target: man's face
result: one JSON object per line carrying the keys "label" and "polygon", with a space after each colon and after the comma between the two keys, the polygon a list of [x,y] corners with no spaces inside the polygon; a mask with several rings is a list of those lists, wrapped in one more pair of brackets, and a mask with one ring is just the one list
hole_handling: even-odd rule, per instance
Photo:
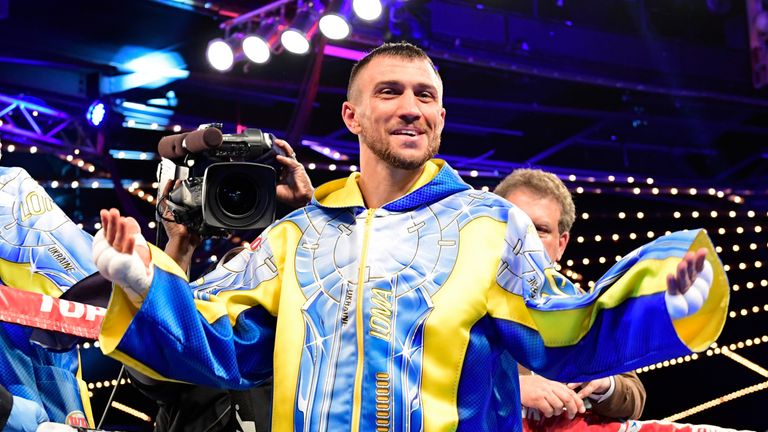
{"label": "man's face", "polygon": [[437,75],[427,61],[419,59],[412,60],[386,56],[381,56],[374,59],[360,71],[355,80],[350,100],[344,103],[342,114],[349,131],[359,136],[361,144],[361,160],[369,152],[378,159],[395,168],[411,170],[419,168],[437,153],[444,124],[445,112],[442,106],[442,85]]}
{"label": "man's face", "polygon": [[555,262],[559,261],[566,247],[569,237],[569,233],[559,233],[558,222],[561,215],[561,207],[553,198],[540,196],[526,188],[517,188],[510,192],[505,198],[523,211],[530,217],[549,256]]}

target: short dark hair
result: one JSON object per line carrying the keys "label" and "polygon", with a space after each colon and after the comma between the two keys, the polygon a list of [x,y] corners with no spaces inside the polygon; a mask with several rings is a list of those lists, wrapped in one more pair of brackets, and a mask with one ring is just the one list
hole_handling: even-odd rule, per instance
{"label": "short dark hair", "polygon": [[360,71],[366,67],[374,58],[387,56],[410,60],[426,60],[433,69],[440,80],[441,80],[439,73],[433,62],[423,50],[415,45],[404,41],[394,43],[388,42],[381,45],[371,51],[354,65],[351,71],[347,91],[347,100],[351,99],[352,88],[355,80]]}

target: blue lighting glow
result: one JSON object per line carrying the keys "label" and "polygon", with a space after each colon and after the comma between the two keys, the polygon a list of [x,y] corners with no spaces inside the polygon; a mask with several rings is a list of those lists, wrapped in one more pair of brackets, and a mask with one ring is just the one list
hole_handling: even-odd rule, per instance
{"label": "blue lighting glow", "polygon": [[107,112],[106,107],[104,103],[96,99],[89,107],[86,114],[86,118],[91,125],[95,127],[99,127],[102,124],[106,117]]}
{"label": "blue lighting glow", "polygon": [[138,87],[152,89],[160,87],[179,79],[186,79],[189,75],[189,71],[185,70],[186,65],[180,54],[172,51],[157,51],[142,47],[130,46],[122,47],[111,61],[123,75],[101,77],[100,88],[102,94],[111,94],[118,93]]}

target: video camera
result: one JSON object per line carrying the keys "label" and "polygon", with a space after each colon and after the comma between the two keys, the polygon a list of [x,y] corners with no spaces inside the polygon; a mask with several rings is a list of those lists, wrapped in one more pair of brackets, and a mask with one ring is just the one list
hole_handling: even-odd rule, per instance
{"label": "video camera", "polygon": [[274,135],[250,128],[239,134],[221,134],[221,124],[202,125],[197,131],[167,136],[159,140],[158,151],[163,158],[158,168],[158,176],[160,195],[169,180],[181,180],[166,196],[159,196],[157,210],[161,218],[163,203],[171,211],[175,222],[181,224],[204,237],[225,236],[232,230],[247,230],[267,227],[274,221],[276,197],[276,183],[281,167],[274,156],[283,153],[279,147],[273,145]]}

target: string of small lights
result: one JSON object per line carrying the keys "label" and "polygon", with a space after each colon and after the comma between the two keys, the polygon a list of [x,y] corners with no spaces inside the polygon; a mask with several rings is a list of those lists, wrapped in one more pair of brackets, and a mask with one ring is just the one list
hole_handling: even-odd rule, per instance
{"label": "string of small lights", "polygon": [[734,310],[729,312],[729,318],[733,318],[746,316],[750,314],[755,314],[763,312],[768,312],[768,304],[764,304],[762,308],[756,305],[749,308],[742,308],[738,313]]}
{"label": "string of small lights", "polygon": [[685,363],[686,362],[695,361],[701,357],[696,353],[693,354],[668,360],[651,365],[641,368],[636,369],[635,372],[639,374],[644,372],[648,372],[654,370]]}
{"label": "string of small lights", "polygon": [[[703,189],[681,186],[674,186],[643,188],[635,186],[628,188],[613,186],[605,188],[586,186],[571,187],[572,192],[578,194],[591,193],[595,194],[612,193],[635,195],[665,195],[676,196],[680,195],[697,196],[708,196],[727,200],[737,204],[744,204],[744,199],[739,195],[735,195],[728,191],[717,190],[713,188]],[[595,183],[606,183],[610,184],[619,183],[630,185],[635,184],[635,179],[630,176],[623,179],[618,179],[614,176],[610,176],[600,179],[593,177],[583,177],[572,175],[566,176],[558,175],[561,179],[570,181],[572,183],[578,182]],[[500,179],[505,177],[509,173],[496,170],[457,170],[460,175],[471,178],[481,178]],[[358,167],[354,165],[349,165],[332,163],[328,164],[312,162],[305,165],[308,170],[347,171],[357,171]],[[748,190],[739,192],[743,195],[766,195],[768,191],[756,191]],[[649,184],[653,184],[655,180],[648,178]]]}
{"label": "string of small lights", "polygon": [[[750,386],[716,399],[711,400],[703,404],[698,405],[682,412],[665,418],[666,421],[675,421],[730,401],[743,396],[768,388],[768,382],[764,382],[756,385]],[[716,348],[712,351],[723,355],[768,379],[768,371],[764,368],[736,353],[729,347],[725,347],[720,348]],[[764,336],[763,341],[768,341],[768,337]],[[706,355],[711,355],[709,350]],[[740,341],[737,345],[742,344]]]}
{"label": "string of small lights", "polygon": [[[760,287],[768,287],[768,280],[764,279],[763,279],[758,283],[752,281],[748,281],[745,285],[746,289],[750,290],[754,288],[759,284]],[[742,291],[741,285],[737,284],[732,284],[731,289],[733,292],[737,292]]]}
{"label": "string of small lights", "polygon": [[679,413],[669,416],[663,419],[665,421],[676,421],[690,416],[700,412],[711,408],[758,391],[764,390],[768,388],[768,381],[753,385],[709,401]]}
{"label": "string of small lights", "polygon": [[[618,242],[622,239],[622,235],[618,233],[614,233],[610,237],[597,234],[593,236],[586,236],[580,235],[575,238],[576,243],[580,244],[590,242],[599,243],[603,241],[607,242],[609,238],[614,242]],[[745,231],[744,227],[738,227],[730,231],[723,228],[719,228],[714,232],[721,236],[733,233],[739,234],[752,235],[752,231],[759,233],[763,232],[763,227],[760,225],[756,225],[749,231]],[[634,240],[645,237],[651,239],[661,235],[668,235],[672,231],[657,232],[651,230],[640,234],[633,232],[625,233],[624,236],[630,240]],[[735,252],[739,251],[747,248],[738,244],[734,244],[729,247]],[[756,250],[758,247],[757,243],[752,242],[748,246],[750,250]],[[709,234],[713,234],[709,229],[704,230]]]}
{"label": "string of small lights", "polygon": [[[764,335],[760,337],[749,338],[743,341],[735,342],[721,348],[717,343],[712,343],[705,353],[706,357],[722,354],[724,349],[731,352],[747,347],[758,345],[762,343],[768,343],[768,335]],[[635,372],[639,374],[647,372],[696,360],[703,357],[695,353],[684,357],[680,357],[641,368],[636,369]]]}
{"label": "string of small lights", "polygon": [[[670,196],[674,197],[679,196],[695,196],[700,195],[705,196],[704,193],[700,194],[696,188],[688,188],[686,193],[686,188],[670,187],[661,188],[655,187],[651,188],[629,187],[616,187],[618,186],[605,187],[578,186],[570,189],[577,194],[583,194],[587,193],[594,194],[611,194],[633,196]],[[722,191],[714,191],[714,189],[710,189],[709,196],[738,204],[744,203],[744,199],[740,195],[728,194]],[[751,190],[749,195],[754,195]],[[502,178],[505,176],[497,176]]]}
{"label": "string of small lights", "polygon": [[[611,188],[604,188],[588,186],[577,186],[572,189],[575,194],[592,193],[596,194],[609,193],[615,193],[636,195],[707,196],[726,199],[737,204],[745,203],[741,195],[758,196],[768,195],[768,190],[744,190],[737,193],[732,190],[718,190],[714,188],[706,189],[679,185],[660,187],[653,178],[637,179],[633,176],[621,177],[610,175],[604,177],[584,176],[579,176],[573,175],[557,175],[563,180],[572,183],[601,184],[608,184]],[[311,162],[305,165],[308,170],[347,171],[353,172],[359,170],[356,165]],[[80,149],[76,149],[70,154],[57,156],[91,173],[96,170],[95,165],[80,156]],[[133,158],[130,154],[137,153],[137,159],[149,161],[159,159],[158,155],[152,152],[143,152],[124,150],[111,150],[110,154],[116,159]],[[504,178],[508,173],[496,170],[458,170],[460,175],[472,178]],[[12,144],[3,146],[4,151],[11,153],[17,151],[26,151],[34,155],[40,149],[34,145],[27,146]],[[180,125],[166,128],[153,124],[149,128],[155,130],[162,130],[171,129],[176,133],[183,129]],[[701,215],[697,212],[692,212],[692,217],[696,218]],[[680,212],[675,212],[677,218],[681,217]],[[754,217],[754,211],[750,211],[753,215],[748,217]],[[128,124],[130,128],[136,124]],[[716,210],[709,213],[717,214]]]}
{"label": "string of small lights", "polygon": [[[118,385],[118,381],[115,379],[111,380],[108,380],[92,382],[88,383],[87,386],[89,390],[100,389],[104,388],[104,389]],[[120,386],[131,382],[130,378],[121,378],[119,382]],[[88,393],[93,397],[93,392],[91,391]]]}
{"label": "string of small lights", "polygon": [[[74,155],[70,154],[66,155],[58,155],[59,159],[64,160],[86,172],[90,173],[94,173],[96,171],[96,167],[93,163],[85,161],[83,158],[76,156],[80,154],[79,148],[74,150]],[[30,151],[31,154],[35,152]]]}
{"label": "string of small lights", "polygon": [[717,343],[713,343],[710,347],[706,352],[706,356],[711,356],[721,354],[724,349],[732,352],[743,348],[768,342],[768,335],[763,335],[765,336],[752,338],[719,347]]}
{"label": "string of small lights", "polygon": [[[670,218],[679,219],[685,216],[690,216],[694,218],[706,218],[708,214],[710,219],[734,219],[738,218],[743,219],[753,219],[760,216],[755,210],[740,211],[733,210],[723,211],[711,210],[707,213],[699,210],[693,210],[687,213],[677,210],[670,213],[664,212],[654,212],[646,214],[644,211],[631,212],[621,211],[614,213],[592,213],[584,212],[577,216],[583,220],[600,218],[609,219],[618,219],[622,220],[634,217],[638,219],[651,218],[662,218],[666,219]],[[765,215],[768,216],[768,211]]]}
{"label": "string of small lights", "polygon": [[151,422],[152,418],[145,413],[135,409],[114,400],[111,404],[112,407],[147,422]]}
{"label": "string of small lights", "polygon": [[762,367],[740,355],[730,350],[726,347],[721,348],[721,354],[722,354],[745,367],[757,373],[766,378],[768,378],[768,370]]}

